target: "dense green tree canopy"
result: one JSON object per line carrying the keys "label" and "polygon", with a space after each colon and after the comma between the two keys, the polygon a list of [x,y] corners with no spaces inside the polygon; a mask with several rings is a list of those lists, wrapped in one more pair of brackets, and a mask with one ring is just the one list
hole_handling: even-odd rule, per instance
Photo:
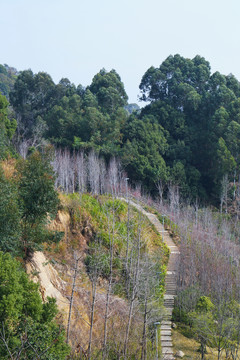
{"label": "dense green tree canopy", "polygon": [[15,255],[26,256],[31,255],[32,251],[39,249],[41,244],[46,241],[58,241],[61,237],[61,233],[48,230],[46,226],[52,216],[56,215],[57,209],[59,202],[58,195],[54,187],[55,181],[55,177],[50,162],[51,157],[48,148],[46,152],[41,154],[36,151],[31,154],[27,160],[18,160],[15,173],[12,179],[5,177],[1,167],[0,170],[0,251],[10,252]]}
{"label": "dense green tree canopy", "polygon": [[43,118],[53,104],[57,96],[56,91],[56,87],[53,81],[49,75],[42,72],[35,74],[30,70],[21,71],[14,85],[14,87],[10,94],[10,98],[11,104],[15,110],[18,123],[18,134],[22,136],[24,139],[33,137],[38,125],[39,118]]}
{"label": "dense green tree canopy", "polygon": [[10,115],[8,111],[8,102],[5,96],[4,96],[0,94],[0,158],[2,158],[6,156],[9,151],[8,147],[17,127],[17,123],[16,120],[9,116]]}
{"label": "dense green tree canopy", "polygon": [[[197,196],[208,201],[218,202],[222,178],[227,171],[230,180],[239,173],[240,160],[239,156],[240,96],[240,82],[231,74],[226,76],[217,72],[211,73],[210,63],[198,55],[191,59],[177,55],[170,56],[158,67],[150,67],[143,76],[140,86],[141,100],[148,102],[141,110],[127,103],[127,95],[120,77],[115,70],[107,71],[103,69],[93,77],[92,83],[86,88],[80,85],[76,86],[64,77],[56,86],[48,74],[44,73],[33,74],[31,70],[24,71],[19,74],[10,95],[11,104],[15,111],[18,122],[18,141],[34,138],[33,145],[39,144],[39,139],[45,139],[59,147],[67,147],[71,149],[95,149],[108,159],[112,155],[120,156],[133,179],[143,182],[145,187],[152,191],[157,177],[163,176],[163,181],[176,183],[184,196],[193,198]],[[14,128],[8,124],[9,137],[13,136]],[[133,120],[130,109],[136,109]],[[164,139],[162,145],[160,139]]]}
{"label": "dense green tree canopy", "polygon": [[57,193],[54,187],[55,179],[53,171],[50,162],[49,153],[41,154],[36,151],[26,160],[20,161],[18,165],[18,174],[19,178],[18,183],[18,191],[19,205],[21,212],[21,224],[22,232],[21,237],[23,250],[27,256],[30,250],[31,251],[36,249],[37,245],[52,237],[45,227],[49,217],[56,214],[59,202]]}
{"label": "dense green tree canopy", "polygon": [[117,108],[122,107],[127,104],[128,97],[124,89],[124,85],[121,81],[120,77],[114,69],[108,72],[103,68],[93,79],[90,88],[91,92],[96,95],[99,105],[102,109],[108,113],[114,112]]}
{"label": "dense green tree canopy", "polygon": [[139,119],[133,115],[129,117],[124,133],[123,162],[131,179],[137,181],[142,180],[146,186],[153,189],[155,184],[160,178],[166,181],[168,176],[165,162],[163,157],[168,147],[166,139],[166,132],[157,122],[153,116],[146,116],[142,119]]}
{"label": "dense green tree canopy", "polygon": [[1,320],[0,341],[0,355],[1,359],[10,359],[10,354],[14,357],[19,351],[20,355],[19,359],[34,359],[37,353],[39,358],[47,360],[51,359],[53,360],[64,359],[69,352],[68,346],[64,342],[64,334],[53,320],[57,312],[55,300],[49,298],[45,304],[42,303],[38,289],[38,285],[30,281],[18,262],[9,255],[0,252],[0,316]]}
{"label": "dense green tree canopy", "polygon": [[8,98],[9,98],[9,94],[12,89],[13,89],[15,81],[17,77],[18,73],[16,69],[12,67],[10,67],[6,64],[2,65],[0,63],[0,93]]}
{"label": "dense green tree canopy", "polygon": [[9,119],[8,114],[8,102],[5,96],[1,95],[0,96],[0,126],[4,134],[9,141],[12,137],[16,129],[17,125],[17,124],[16,120],[12,119],[14,120]]}
{"label": "dense green tree canopy", "polygon": [[[176,55],[168,57],[158,68],[151,67],[144,75],[140,85],[142,101],[150,101],[149,105],[142,109],[141,117],[147,114],[153,114],[157,119],[160,125],[169,132],[168,141],[169,147],[164,158],[168,166],[173,169],[172,174],[177,163],[181,162],[185,176],[185,180],[180,182],[180,190],[186,189],[188,194],[193,196],[205,194],[213,199],[217,199],[220,188],[220,182],[225,173],[233,174],[238,156],[238,145],[237,136],[233,135],[233,125],[237,134],[238,119],[234,125],[232,121],[239,116],[238,100],[240,85],[233,75],[225,76],[217,72],[211,75],[209,63],[204,58],[197,56],[191,60]],[[172,178],[176,181],[176,176]]]}
{"label": "dense green tree canopy", "polygon": [[6,179],[0,166],[0,248],[2,251],[16,253],[19,246],[20,238],[20,212],[18,202],[18,197],[16,185],[8,180],[10,179]]}

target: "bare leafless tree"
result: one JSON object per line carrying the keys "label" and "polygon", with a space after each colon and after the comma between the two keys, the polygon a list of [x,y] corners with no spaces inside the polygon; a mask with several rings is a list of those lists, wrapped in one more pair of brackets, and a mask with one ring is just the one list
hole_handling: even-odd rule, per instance
{"label": "bare leafless tree", "polygon": [[90,190],[92,194],[97,195],[100,193],[100,168],[99,159],[95,152],[93,151],[91,151],[88,157],[88,172],[89,180]]}
{"label": "bare leafless tree", "polygon": [[76,166],[75,166],[77,182],[77,185],[79,193],[83,193],[87,191],[87,166],[84,152],[82,150],[81,152],[77,152],[75,155],[75,162]]}
{"label": "bare leafless tree", "polygon": [[75,288],[76,284],[76,280],[78,272],[78,265],[80,258],[80,256],[75,252],[74,251],[74,256],[75,262],[74,271],[73,280],[72,289],[69,306],[68,324],[67,325],[67,343],[69,343],[70,333],[71,319],[72,311],[74,296]]}
{"label": "bare leafless tree", "polygon": [[139,289],[139,282],[140,262],[141,248],[143,244],[142,241],[141,230],[142,232],[142,218],[140,214],[137,235],[135,239],[131,253],[131,261],[130,259],[131,264],[129,268],[130,272],[129,277],[131,280],[131,286],[129,294],[130,294],[129,305],[128,319],[127,320],[126,330],[124,342],[123,355],[124,360],[127,359],[128,344],[129,340],[129,336],[132,320],[135,303],[137,302],[137,297]]}

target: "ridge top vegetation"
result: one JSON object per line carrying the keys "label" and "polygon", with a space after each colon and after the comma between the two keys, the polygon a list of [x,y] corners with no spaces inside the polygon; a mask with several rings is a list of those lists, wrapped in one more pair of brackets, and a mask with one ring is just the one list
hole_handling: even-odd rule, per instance
{"label": "ridge top vegetation", "polygon": [[[93,77],[92,83],[85,88],[80,85],[76,86],[64,77],[57,85],[46,72],[35,74],[30,70],[15,72],[8,66],[2,66],[2,86],[11,79],[7,94],[11,107],[7,122],[5,113],[3,124],[6,133],[5,142],[11,140],[24,158],[31,147],[41,147],[48,141],[61,150],[67,147],[71,152],[78,150],[88,152],[93,149],[108,161],[111,156],[119,157],[132,182],[140,181],[145,189],[156,195],[156,185],[160,179],[164,186],[170,182],[178,186],[182,196],[195,201],[196,197],[202,202],[217,205],[228,200],[222,200],[225,185],[235,208],[238,195],[235,188],[239,181],[239,109],[240,83],[232,74],[222,75],[217,71],[212,74],[209,62],[197,54],[192,60],[178,54],[169,56],[159,67],[150,67],[143,76],[140,85],[140,99],[147,104],[140,109],[135,104],[127,104],[127,95],[120,77],[115,70],[107,71],[103,69]],[[1,104],[2,112],[6,111],[6,104]],[[16,126],[15,118],[17,122],[17,130],[13,136]]]}

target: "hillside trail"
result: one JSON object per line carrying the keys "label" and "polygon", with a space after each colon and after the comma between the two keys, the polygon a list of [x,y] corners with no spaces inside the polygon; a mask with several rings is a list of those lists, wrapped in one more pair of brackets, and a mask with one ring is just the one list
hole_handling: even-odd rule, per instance
{"label": "hillside trail", "polygon": [[[141,205],[129,200],[129,204],[134,207],[147,217],[151,223],[155,226],[156,230],[160,233],[165,243],[169,249],[170,253],[165,281],[165,288],[164,301],[165,313],[161,322],[160,328],[161,330],[161,345],[162,353],[161,360],[170,360],[175,359],[173,352],[172,335],[172,314],[174,306],[174,299],[176,295],[176,289],[178,266],[180,257],[180,253],[178,247],[176,246],[168,232],[164,228],[158,219],[156,215],[153,214],[146,211]],[[121,200],[127,201],[126,199],[122,198]]]}
{"label": "hillside trail", "polygon": [[[161,235],[166,245],[168,246],[170,253],[165,281],[165,289],[164,302],[165,312],[160,326],[161,330],[161,345],[162,353],[161,360],[170,360],[175,359],[173,354],[172,333],[172,323],[171,321],[174,304],[174,299],[176,295],[176,281],[178,268],[179,256],[180,253],[178,247],[175,245],[170,236],[158,219],[157,216],[144,210],[142,206],[130,200],[129,201],[130,205],[134,207],[148,218],[150,222],[154,225],[156,229]],[[64,282],[60,278],[57,272],[47,259],[43,253],[38,251],[34,253],[33,257],[27,265],[27,272],[32,275],[33,280],[40,283],[40,291],[44,301],[48,296],[55,297],[59,310],[67,315],[69,306],[69,299],[62,295],[64,286]],[[63,316],[64,325],[67,325],[67,317]],[[127,202],[126,198],[120,198],[120,200]]]}

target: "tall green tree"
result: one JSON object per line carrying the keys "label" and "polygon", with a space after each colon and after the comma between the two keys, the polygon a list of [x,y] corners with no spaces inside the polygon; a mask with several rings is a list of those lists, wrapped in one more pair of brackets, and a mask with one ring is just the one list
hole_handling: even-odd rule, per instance
{"label": "tall green tree", "polygon": [[110,114],[116,110],[117,108],[122,107],[127,104],[127,100],[128,98],[124,88],[124,86],[119,75],[114,69],[109,72],[108,73],[105,69],[101,69],[99,73],[95,75],[89,88],[92,93],[97,96],[99,106],[106,112]]}
{"label": "tall green tree", "polygon": [[135,181],[142,181],[144,185],[153,190],[156,182],[160,179],[166,182],[168,175],[167,168],[163,157],[168,147],[166,137],[166,133],[153,116],[144,117],[143,120],[139,119],[132,115],[129,118],[124,131],[124,146],[122,152],[122,157],[123,163],[131,179]]}
{"label": "tall green tree", "polygon": [[48,238],[51,238],[50,234],[46,229],[46,225],[51,215],[55,215],[57,211],[57,207],[59,203],[58,196],[54,186],[55,179],[53,170],[50,163],[51,158],[49,153],[41,154],[36,151],[26,160],[19,161],[18,168],[19,179],[18,183],[19,205],[21,210],[22,244],[26,256],[30,254],[40,244]]}
{"label": "tall green tree", "polygon": [[18,125],[18,134],[21,138],[28,139],[33,136],[37,124],[37,120],[40,116],[42,119],[52,106],[56,95],[56,90],[54,82],[49,75],[43,72],[39,72],[38,74],[34,74],[30,69],[20,72],[14,85],[14,87],[10,94],[10,101],[16,114]]}

